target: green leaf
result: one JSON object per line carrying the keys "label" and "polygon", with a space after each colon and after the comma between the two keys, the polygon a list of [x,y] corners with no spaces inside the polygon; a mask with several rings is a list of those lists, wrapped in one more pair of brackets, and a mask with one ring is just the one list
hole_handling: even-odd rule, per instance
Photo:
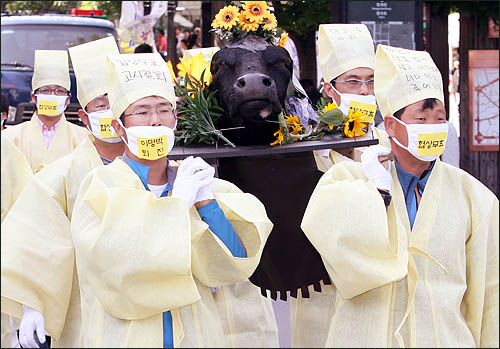
{"label": "green leaf", "polygon": [[337,108],[327,112],[319,117],[320,121],[326,124],[336,126],[340,125],[345,122],[346,118],[342,112],[339,108]]}

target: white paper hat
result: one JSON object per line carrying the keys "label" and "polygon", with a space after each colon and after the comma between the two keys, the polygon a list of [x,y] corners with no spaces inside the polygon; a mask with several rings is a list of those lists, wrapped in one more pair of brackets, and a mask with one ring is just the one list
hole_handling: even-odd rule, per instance
{"label": "white paper hat", "polygon": [[106,56],[109,54],[120,54],[114,38],[110,36],[105,38],[69,48],[69,51],[76,79],[77,87],[77,97],[81,106],[84,107],[96,97],[108,92],[108,88],[106,62]]}
{"label": "white paper hat", "polygon": [[114,119],[119,118],[126,109],[133,103],[140,99],[150,96],[159,96],[168,100],[175,110],[176,105],[176,101],[174,89],[170,72],[165,62],[159,53],[145,53],[141,54],[128,54],[108,55],[106,61],[108,72],[108,96],[113,113]]}
{"label": "white paper hat", "polygon": [[352,69],[363,67],[374,69],[374,46],[372,37],[366,25],[362,24],[320,24],[318,36],[318,57],[324,80],[328,82],[346,72]]}
{"label": "white paper hat", "polygon": [[377,48],[375,60],[375,72],[374,77],[375,83],[374,90],[378,105],[383,116],[392,115],[397,111],[413,103],[429,98],[435,98],[444,103],[444,99],[442,77],[439,71],[429,53],[424,51],[417,51],[393,47],[379,44]]}
{"label": "white paper hat", "polygon": [[61,50],[35,50],[34,61],[34,71],[32,79],[32,89],[33,91],[41,87],[48,85],[58,85],[70,90],[70,79],[69,72],[68,55],[67,51]]}

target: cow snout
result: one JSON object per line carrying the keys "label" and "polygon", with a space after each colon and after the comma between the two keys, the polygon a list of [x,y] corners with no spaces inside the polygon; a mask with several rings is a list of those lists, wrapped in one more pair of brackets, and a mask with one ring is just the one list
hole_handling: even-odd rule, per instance
{"label": "cow snout", "polygon": [[253,90],[260,90],[270,88],[274,88],[274,81],[268,76],[263,74],[255,73],[246,74],[238,78],[234,86],[236,90],[241,92]]}

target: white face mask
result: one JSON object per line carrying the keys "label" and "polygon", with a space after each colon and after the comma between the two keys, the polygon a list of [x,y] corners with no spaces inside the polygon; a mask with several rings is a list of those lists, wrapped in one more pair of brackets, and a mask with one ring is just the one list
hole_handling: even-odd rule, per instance
{"label": "white face mask", "polygon": [[333,90],[340,96],[341,100],[340,106],[338,106],[340,110],[345,114],[343,115],[348,115],[351,102],[354,101],[368,104],[372,105],[376,105],[376,99],[374,95],[359,95],[355,94],[341,93],[332,85]]}
{"label": "white face mask", "polygon": [[116,133],[114,129],[111,125],[111,122],[113,118],[113,114],[111,109],[89,113],[88,113],[83,109],[88,116],[89,117],[90,127],[86,126],[92,134],[97,138],[103,141],[110,143],[117,143],[122,141],[120,137]]}
{"label": "white face mask", "polygon": [[127,128],[124,127],[120,119],[118,119],[119,124],[123,127],[127,135],[128,142],[123,138],[122,138],[130,151],[140,159],[155,160],[167,156],[174,146],[175,138],[173,129],[163,126],[134,126]]}
{"label": "white face mask", "polygon": [[37,114],[45,115],[50,117],[54,117],[59,115],[63,113],[66,109],[66,101],[69,96],[46,95],[42,94],[36,94],[37,100]]}
{"label": "white face mask", "polygon": [[408,136],[408,147],[402,145],[395,137],[391,137],[393,141],[402,148],[405,149],[416,158],[423,161],[433,161],[444,152],[448,130],[448,123],[432,124],[406,124],[397,118],[392,116],[396,121],[405,126]]}

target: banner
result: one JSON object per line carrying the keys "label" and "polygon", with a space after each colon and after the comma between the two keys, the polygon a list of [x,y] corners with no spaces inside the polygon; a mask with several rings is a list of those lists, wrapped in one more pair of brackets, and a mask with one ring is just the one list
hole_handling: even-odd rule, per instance
{"label": "banner", "polygon": [[144,1],[122,1],[121,16],[119,24],[119,31],[121,40],[127,43],[129,47],[134,47],[143,43],[146,43],[153,47],[153,52],[157,52],[156,48],[153,28],[157,21],[167,10],[167,1],[151,1],[151,10],[150,14],[144,16]]}

